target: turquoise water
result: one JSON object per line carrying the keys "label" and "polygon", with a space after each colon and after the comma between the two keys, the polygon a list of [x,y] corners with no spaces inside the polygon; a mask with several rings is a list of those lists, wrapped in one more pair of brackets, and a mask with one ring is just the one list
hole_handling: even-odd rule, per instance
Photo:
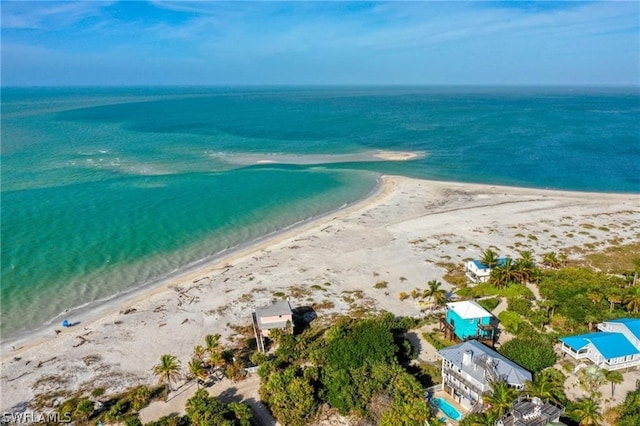
{"label": "turquoise water", "polygon": [[[374,188],[377,172],[435,179],[606,192],[640,192],[640,98],[636,89],[400,88],[2,88],[1,328],[3,339],[35,328],[67,309],[97,301],[165,276],[197,261],[360,199]],[[364,160],[379,149],[428,153],[424,158],[407,162],[351,161],[361,153]],[[284,155],[293,164],[254,164],[256,159],[277,159]],[[350,157],[330,157],[334,154],[357,154]]]}
{"label": "turquoise water", "polygon": [[444,399],[439,397],[432,398],[432,404],[439,409],[448,417],[453,420],[457,421],[462,420],[463,416],[457,409]]}

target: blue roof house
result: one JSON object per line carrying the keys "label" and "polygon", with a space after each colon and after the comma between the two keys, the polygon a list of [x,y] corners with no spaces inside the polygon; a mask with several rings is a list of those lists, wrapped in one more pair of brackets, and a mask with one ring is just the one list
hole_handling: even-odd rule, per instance
{"label": "blue roof house", "polygon": [[[492,268],[478,260],[474,259],[469,261],[465,264],[466,277],[473,283],[487,282],[490,276]],[[499,258],[498,261],[497,266],[503,266],[506,262],[507,258]]]}
{"label": "blue roof house", "polygon": [[495,336],[496,320],[494,316],[475,301],[462,301],[460,302],[453,302],[446,305],[447,308],[446,315],[443,321],[444,329],[449,338],[453,340],[463,341],[471,339],[490,340],[493,342]]}
{"label": "blue roof house", "polygon": [[608,370],[617,370],[640,365],[640,319],[619,319],[604,322],[598,325],[598,329],[603,331],[598,332],[560,338],[562,345],[562,351],[575,359],[588,359],[601,368]]}

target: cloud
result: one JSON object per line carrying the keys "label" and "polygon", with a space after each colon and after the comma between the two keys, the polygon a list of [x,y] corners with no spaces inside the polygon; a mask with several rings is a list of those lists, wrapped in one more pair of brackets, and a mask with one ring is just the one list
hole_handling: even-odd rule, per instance
{"label": "cloud", "polygon": [[112,4],[112,2],[102,1],[67,2],[53,2],[9,1],[2,4],[2,25],[3,29],[27,29],[50,30],[59,30],[72,25],[89,17],[96,17],[101,15],[101,10]]}
{"label": "cloud", "polygon": [[330,82],[351,81],[424,83],[443,82],[477,84],[483,81],[514,81],[525,76],[534,85],[538,76],[548,82],[556,75],[567,80],[582,74],[587,81],[589,68],[597,70],[601,79],[610,67],[613,80],[638,81],[639,68],[627,65],[639,62],[638,43],[640,5],[629,2],[566,3],[514,5],[502,2],[178,2],[154,1],[150,3],[130,2],[112,3],[39,3],[37,9],[11,3],[8,10],[3,6],[3,61],[6,44],[45,49],[48,55],[33,56],[29,66],[15,49],[3,64],[3,76],[16,75],[19,63],[23,71],[49,60],[57,64],[70,59],[52,60],[72,54],[74,61],[88,73],[103,79],[107,75],[82,64],[83,58],[136,81],[135,74],[153,75],[155,79],[178,82],[226,84],[242,79],[242,83]]}

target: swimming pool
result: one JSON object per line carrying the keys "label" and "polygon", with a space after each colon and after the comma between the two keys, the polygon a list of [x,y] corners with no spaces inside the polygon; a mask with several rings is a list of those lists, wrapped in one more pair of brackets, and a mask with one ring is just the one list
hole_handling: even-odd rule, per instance
{"label": "swimming pool", "polygon": [[431,400],[431,402],[434,406],[438,408],[448,417],[453,420],[458,421],[462,419],[463,415],[454,407],[444,399],[440,397],[436,397]]}

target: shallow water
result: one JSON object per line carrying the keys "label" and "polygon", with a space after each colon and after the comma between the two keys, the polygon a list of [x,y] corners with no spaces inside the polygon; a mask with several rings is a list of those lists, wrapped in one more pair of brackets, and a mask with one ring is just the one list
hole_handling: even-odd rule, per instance
{"label": "shallow water", "polygon": [[[372,190],[377,172],[435,179],[608,192],[640,192],[640,103],[637,90],[569,89],[326,88],[218,88],[155,88],[31,89],[2,88],[2,338],[37,327],[66,309],[95,301],[156,279],[201,259],[356,200]],[[378,150],[426,153],[416,160],[404,162],[371,161]]]}

